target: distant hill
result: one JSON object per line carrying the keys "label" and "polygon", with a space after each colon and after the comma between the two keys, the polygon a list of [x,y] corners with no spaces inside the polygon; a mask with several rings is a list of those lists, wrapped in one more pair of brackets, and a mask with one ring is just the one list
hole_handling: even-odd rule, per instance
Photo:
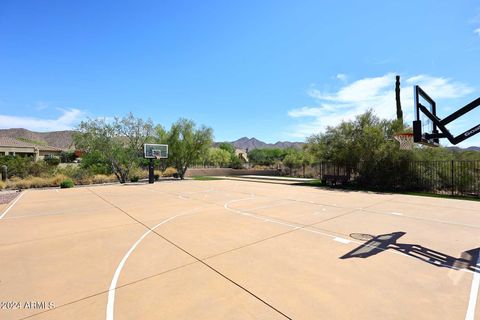
{"label": "distant hill", "polygon": [[450,146],[452,147],[447,147],[445,148],[455,152],[462,151],[480,151],[480,147],[472,146],[471,146],[467,148],[462,148],[454,146]]}
{"label": "distant hill", "polygon": [[471,146],[471,147],[466,148],[463,150],[474,151],[480,151],[480,147]]}
{"label": "distant hill", "polygon": [[300,142],[279,141],[273,144],[266,143],[255,138],[243,137],[239,139],[231,142],[236,148],[241,149],[245,149],[252,150],[260,148],[295,148],[300,149],[304,143]]}
{"label": "distant hill", "polygon": [[[73,135],[75,131],[71,130],[46,132],[36,132],[21,128],[14,128],[10,129],[0,129],[0,137],[6,137],[19,139],[26,142],[35,143],[41,145],[47,145],[63,149],[70,149],[73,144]],[[239,149],[247,149],[252,150],[260,148],[294,148],[301,149],[304,143],[302,142],[279,141],[273,144],[264,142],[255,138],[243,137],[239,139],[231,142],[229,142]],[[467,148],[451,147],[446,148],[455,151],[480,151],[480,147],[476,146],[472,146]],[[218,142],[213,145],[217,145],[220,143]]]}
{"label": "distant hill", "polygon": [[41,145],[47,145],[63,149],[70,149],[73,143],[73,138],[72,138],[74,131],[63,131],[41,132],[36,132],[21,128],[13,128],[11,129],[0,129],[0,137],[7,137],[12,138],[19,139],[26,142],[35,143]]}

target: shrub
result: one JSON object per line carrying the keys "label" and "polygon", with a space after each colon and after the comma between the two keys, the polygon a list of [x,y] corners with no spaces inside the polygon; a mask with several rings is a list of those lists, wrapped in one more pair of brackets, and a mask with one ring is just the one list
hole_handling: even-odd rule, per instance
{"label": "shrub", "polygon": [[154,180],[157,181],[159,180],[160,176],[159,174],[154,174]]}
{"label": "shrub", "polygon": [[69,165],[64,168],[60,170],[58,170],[58,172],[67,176],[70,178],[77,184],[83,185],[90,184],[93,182],[93,176],[92,174],[88,169],[82,168],[76,165]]}
{"label": "shrub", "polygon": [[52,179],[46,178],[36,177],[32,177],[24,180],[29,180],[30,184],[30,188],[37,188],[48,187],[52,185]]}
{"label": "shrub", "polygon": [[30,170],[34,162],[32,157],[17,157],[9,155],[5,156],[0,156],[0,166],[5,164],[8,168],[8,177],[18,177],[22,178],[26,177],[31,174]]}
{"label": "shrub", "polygon": [[44,159],[45,163],[46,163],[50,166],[58,166],[60,163],[60,159],[56,157],[51,156],[49,157],[45,157]]}
{"label": "shrub", "polygon": [[4,182],[0,180],[0,190],[6,188],[7,184]]}
{"label": "shrub", "polygon": [[131,182],[138,182],[140,178],[137,176],[132,176],[130,179]]}
{"label": "shrub", "polygon": [[235,156],[232,156],[230,164],[230,167],[234,169],[240,169],[244,168],[242,161],[238,157],[234,155]]}
{"label": "shrub", "polygon": [[70,179],[65,179],[65,180],[61,182],[60,187],[63,188],[72,188],[74,185],[73,181]]}
{"label": "shrub", "polygon": [[76,159],[76,155],[74,151],[62,151],[60,155],[60,159],[62,163],[71,163]]}
{"label": "shrub", "polygon": [[80,162],[81,167],[88,170],[93,174],[102,174],[107,175],[112,174],[112,169],[110,164],[103,159],[102,154],[98,151],[91,151],[93,152],[86,153],[82,156],[81,163]]}
{"label": "shrub", "polygon": [[10,183],[7,184],[9,188],[16,189],[27,189],[31,187],[31,180],[29,179],[15,179],[8,182]]}
{"label": "shrub", "polygon": [[176,169],[172,167],[167,167],[169,168],[166,168],[164,172],[162,174],[163,177],[173,177],[175,173],[176,174],[177,174],[177,170]]}
{"label": "shrub", "polygon": [[61,183],[63,181],[67,179],[68,179],[68,177],[62,174],[58,174],[51,178],[51,186],[59,186]]}
{"label": "shrub", "polygon": [[99,184],[106,183],[110,183],[115,182],[118,180],[115,175],[110,175],[97,174],[92,177],[93,183]]}

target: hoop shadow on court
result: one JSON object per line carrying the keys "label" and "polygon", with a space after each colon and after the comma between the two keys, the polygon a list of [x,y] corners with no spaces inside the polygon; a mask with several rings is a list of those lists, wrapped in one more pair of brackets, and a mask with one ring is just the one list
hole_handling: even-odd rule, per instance
{"label": "hoop shadow on court", "polygon": [[456,270],[467,269],[474,272],[480,272],[480,264],[477,264],[480,252],[480,247],[463,252],[458,259],[446,254],[417,244],[399,243],[398,240],[407,233],[403,232],[394,232],[389,234],[384,234],[376,236],[355,233],[350,235],[354,239],[367,241],[360,246],[340,257],[340,259],[359,258],[367,258],[387,250],[394,250],[415,258],[435,266],[448,268]]}

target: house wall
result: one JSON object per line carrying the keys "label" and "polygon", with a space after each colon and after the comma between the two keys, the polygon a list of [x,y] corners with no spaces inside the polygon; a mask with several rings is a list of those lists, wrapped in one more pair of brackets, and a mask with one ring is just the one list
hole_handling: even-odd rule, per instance
{"label": "house wall", "polygon": [[5,155],[28,156],[32,156],[36,159],[34,160],[36,161],[44,159],[45,155],[49,155],[60,156],[61,152],[61,151],[56,150],[48,151],[43,151],[35,150],[35,148],[27,147],[14,147],[0,146],[0,155]]}
{"label": "house wall", "polygon": [[24,147],[15,147],[1,146],[0,149],[0,155],[9,155],[28,156],[34,156],[38,153],[37,152],[34,148]]}

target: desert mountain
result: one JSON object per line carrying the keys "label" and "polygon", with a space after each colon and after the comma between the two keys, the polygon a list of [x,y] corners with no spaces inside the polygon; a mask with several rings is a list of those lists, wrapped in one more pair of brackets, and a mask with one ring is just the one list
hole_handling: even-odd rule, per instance
{"label": "desert mountain", "polygon": [[28,142],[44,145],[47,145],[63,149],[69,149],[72,145],[73,140],[72,137],[74,131],[69,130],[65,131],[39,132],[36,132],[21,128],[14,128],[10,129],[0,129],[0,137],[6,137],[18,139],[21,139]]}
{"label": "desert mountain", "polygon": [[273,144],[266,143],[255,138],[243,137],[239,139],[231,142],[236,148],[240,149],[244,149],[253,150],[259,148],[295,148],[300,149],[304,143],[300,142],[279,141]]}
{"label": "desert mountain", "polygon": [[[36,132],[21,128],[13,128],[11,129],[0,129],[0,137],[6,137],[23,140],[29,142],[43,145],[47,145],[63,149],[70,149],[74,141],[72,137],[75,131],[71,130],[63,131],[41,132]],[[252,150],[258,148],[300,148],[304,143],[296,142],[280,141],[274,144],[269,144],[254,138],[243,137],[235,141],[231,142],[236,148]]]}

